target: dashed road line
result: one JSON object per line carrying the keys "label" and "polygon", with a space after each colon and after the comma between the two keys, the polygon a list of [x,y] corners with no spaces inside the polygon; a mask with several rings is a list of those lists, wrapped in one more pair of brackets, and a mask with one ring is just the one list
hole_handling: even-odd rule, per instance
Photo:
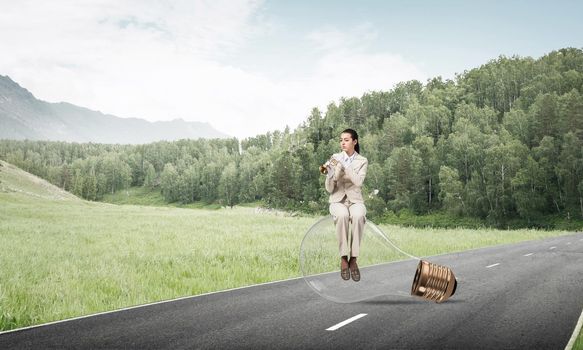
{"label": "dashed road line", "polygon": [[548,249],[550,250],[556,249],[556,246],[553,246]]}
{"label": "dashed road line", "polygon": [[348,319],[337,324],[326,329],[328,331],[334,331],[350,323],[367,315],[368,314],[362,313]]}
{"label": "dashed road line", "polygon": [[494,267],[500,265],[500,263],[496,263],[488,266],[485,267],[488,268]]}
{"label": "dashed road line", "polygon": [[526,257],[529,256],[533,255],[535,253],[529,253],[524,255],[522,255]]}
{"label": "dashed road line", "polygon": [[572,242],[567,242],[566,245],[570,245],[571,243]]}

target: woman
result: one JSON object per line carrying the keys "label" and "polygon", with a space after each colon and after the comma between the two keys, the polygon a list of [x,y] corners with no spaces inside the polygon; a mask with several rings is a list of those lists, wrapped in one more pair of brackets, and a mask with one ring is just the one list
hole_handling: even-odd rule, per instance
{"label": "woman", "polygon": [[[364,230],[366,210],[361,192],[361,188],[366,175],[368,160],[359,154],[360,148],[358,142],[358,135],[356,131],[351,129],[346,129],[341,133],[340,142],[341,152],[333,155],[329,162],[325,164],[327,171],[327,177],[325,183],[326,190],[330,193],[329,200],[329,210],[335,221],[341,261],[341,278],[348,281],[351,277],[356,282],[360,280],[360,274],[357,263],[357,258],[359,254],[360,243]],[[352,235],[348,243],[349,222],[352,221]]]}

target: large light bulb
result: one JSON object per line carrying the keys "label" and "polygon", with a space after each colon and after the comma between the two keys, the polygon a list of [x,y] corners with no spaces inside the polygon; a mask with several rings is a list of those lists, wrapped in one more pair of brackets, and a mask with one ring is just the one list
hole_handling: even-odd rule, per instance
{"label": "large light bulb", "polygon": [[302,241],[300,251],[300,267],[304,279],[313,290],[324,298],[341,303],[348,303],[360,301],[384,295],[415,296],[440,303],[446,300],[454,294],[457,286],[457,281],[452,271],[447,267],[431,263],[414,256],[402,250],[385,234],[369,220],[366,221],[360,247],[358,261],[361,277],[360,281],[343,280],[340,275],[340,258],[336,233],[336,226],[332,216],[328,216],[319,220],[308,229]]}

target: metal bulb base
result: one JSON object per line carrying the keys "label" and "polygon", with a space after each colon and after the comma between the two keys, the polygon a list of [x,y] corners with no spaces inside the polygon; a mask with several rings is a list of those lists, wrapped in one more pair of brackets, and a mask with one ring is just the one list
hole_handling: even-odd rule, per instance
{"label": "metal bulb base", "polygon": [[417,296],[429,300],[439,303],[446,301],[454,294],[457,287],[457,281],[453,272],[450,268],[421,260],[418,265],[412,286],[411,295]]}

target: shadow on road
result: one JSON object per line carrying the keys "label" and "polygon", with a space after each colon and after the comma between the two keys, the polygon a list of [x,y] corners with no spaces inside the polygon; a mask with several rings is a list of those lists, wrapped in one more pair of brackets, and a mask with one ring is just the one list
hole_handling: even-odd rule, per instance
{"label": "shadow on road", "polygon": [[[360,303],[370,305],[401,305],[422,304],[426,304],[429,302],[422,300],[413,300],[415,299],[408,300],[404,299],[406,300],[369,300],[360,302]],[[465,300],[461,299],[451,299],[443,303],[444,305],[454,303],[454,304],[461,303],[465,303]]]}

